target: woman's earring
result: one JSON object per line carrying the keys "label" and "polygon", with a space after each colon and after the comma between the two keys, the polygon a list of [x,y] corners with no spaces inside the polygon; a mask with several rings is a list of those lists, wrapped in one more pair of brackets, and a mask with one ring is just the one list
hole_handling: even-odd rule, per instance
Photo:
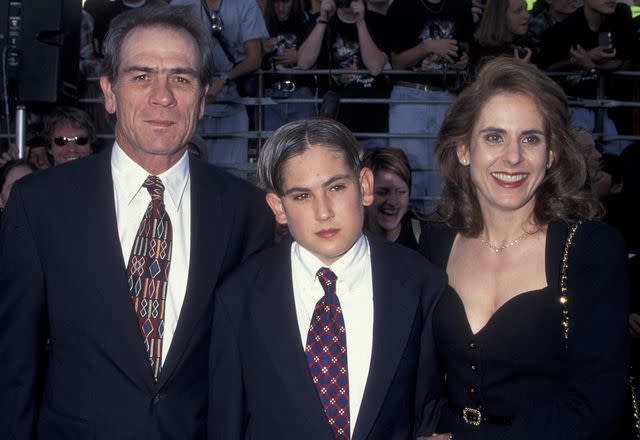
{"label": "woman's earring", "polygon": [[462,158],[460,161],[462,165],[466,165],[464,166],[468,165],[468,160],[466,158]]}

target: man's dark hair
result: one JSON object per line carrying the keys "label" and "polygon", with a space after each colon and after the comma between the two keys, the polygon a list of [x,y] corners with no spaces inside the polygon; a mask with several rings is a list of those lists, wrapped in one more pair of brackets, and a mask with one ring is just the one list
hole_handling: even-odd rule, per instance
{"label": "man's dark hair", "polygon": [[120,53],[124,40],[132,30],[140,28],[164,28],[186,33],[192,37],[198,49],[199,63],[197,74],[201,87],[210,83],[214,71],[210,35],[198,17],[193,14],[189,7],[174,7],[166,5],[159,5],[142,8],[138,8],[124,12],[113,19],[103,45],[104,58],[102,66],[101,75],[106,76],[113,85],[117,81],[118,70],[121,62]]}

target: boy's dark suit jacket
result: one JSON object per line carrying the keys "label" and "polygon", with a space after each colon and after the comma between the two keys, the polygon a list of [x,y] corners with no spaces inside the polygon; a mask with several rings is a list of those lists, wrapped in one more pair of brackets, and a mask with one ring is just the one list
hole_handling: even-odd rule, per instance
{"label": "boy's dark suit jacket", "polygon": [[[307,366],[295,311],[289,242],[261,253],[240,268],[224,284],[216,298],[211,349],[211,387],[209,411],[209,439],[245,440],[245,432],[253,440],[266,439],[329,440],[333,437]],[[434,427],[435,399],[440,389],[441,377],[438,371],[432,334],[431,315],[436,301],[446,285],[446,275],[412,250],[369,236],[373,282],[374,320],[372,357],[363,400],[352,440],[386,440],[415,438],[416,432],[431,435]]]}
{"label": "boy's dark suit jacket", "polygon": [[190,162],[191,194],[191,251],[187,290],[172,343],[157,383],[153,381],[145,349],[131,301],[117,228],[109,151],[31,176],[15,185],[3,221],[0,238],[0,439],[159,439],[195,439],[205,437],[208,378],[208,354],[214,289],[225,274],[271,241],[273,222],[262,193],[247,183],[192,158]]}

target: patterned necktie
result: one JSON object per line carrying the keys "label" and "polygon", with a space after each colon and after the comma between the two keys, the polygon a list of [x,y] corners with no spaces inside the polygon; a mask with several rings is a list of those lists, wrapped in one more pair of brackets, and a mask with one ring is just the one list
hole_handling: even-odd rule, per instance
{"label": "patterned necktie", "polygon": [[167,285],[172,249],[172,226],[163,201],[164,187],[161,180],[155,176],[148,176],[143,185],[152,197],[141,222],[131,252],[127,268],[128,282],[132,301],[144,341],[153,375],[156,382],[162,366],[162,342],[164,327],[165,303],[167,292]]}
{"label": "patterned necktie", "polygon": [[316,304],[309,329],[305,351],[311,376],[315,385],[329,423],[334,433],[335,439],[348,440],[350,436],[349,390],[347,356],[346,330],[339,300],[336,294],[336,283],[337,277],[330,269],[322,267],[317,273],[325,294]]}

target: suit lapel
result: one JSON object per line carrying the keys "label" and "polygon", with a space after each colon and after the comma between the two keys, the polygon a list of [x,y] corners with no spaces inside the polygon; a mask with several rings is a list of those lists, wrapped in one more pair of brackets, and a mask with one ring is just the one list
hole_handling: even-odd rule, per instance
{"label": "suit lapel", "polygon": [[364,394],[353,437],[354,440],[365,439],[373,426],[393,378],[411,330],[419,301],[416,295],[406,294],[405,285],[409,280],[405,278],[399,278],[398,274],[404,273],[401,262],[386,254],[377,241],[369,236],[369,242],[371,246],[371,261],[373,280],[374,321],[371,363]]}
{"label": "suit lapel", "polygon": [[303,413],[310,427],[316,432],[325,432],[328,439],[333,436],[327,421],[315,387],[311,379],[302,345],[296,314],[291,272],[290,247],[286,242],[278,247],[276,257],[272,258],[256,280],[256,285],[262,291],[256,297],[250,307],[251,320],[256,323],[255,328],[260,329],[258,337],[269,354],[277,372],[281,375],[281,380],[285,385],[285,391],[293,402],[292,407]]}
{"label": "suit lapel", "polygon": [[220,195],[211,177],[207,172],[207,167],[198,160],[190,157],[191,225],[191,238],[189,270],[186,293],[173,339],[159,378],[157,386],[162,388],[178,365],[185,351],[196,326],[210,309],[207,305],[213,298],[213,293],[222,265],[228,235],[223,215],[224,209]]}
{"label": "suit lapel", "polygon": [[[114,363],[118,365],[138,384],[144,384],[150,391],[153,386],[152,376],[137,320],[134,312],[126,279],[126,268],[124,264],[117,227],[110,159],[110,150],[86,160],[83,167],[77,167],[76,189],[79,196],[78,206],[85,213],[91,213],[91,221],[83,220],[83,228],[77,228],[78,243],[84,244],[94,252],[95,264],[91,265],[94,270],[87,276],[88,286],[94,286],[100,297],[100,313],[95,316],[96,325],[102,327],[102,331],[109,334],[101,339],[105,352],[112,356]],[[85,219],[81,214],[77,217]]]}

